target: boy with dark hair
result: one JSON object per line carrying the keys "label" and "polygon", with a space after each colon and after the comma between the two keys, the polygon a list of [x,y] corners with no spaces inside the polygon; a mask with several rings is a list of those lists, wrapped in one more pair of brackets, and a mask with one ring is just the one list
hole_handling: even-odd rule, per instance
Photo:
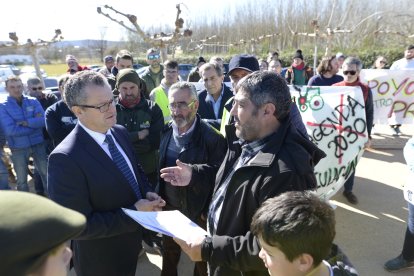
{"label": "boy with dark hair", "polygon": [[[358,275],[354,268],[345,264],[350,262],[341,253],[337,247],[332,245],[335,235],[335,214],[329,204],[321,200],[314,194],[307,192],[287,192],[276,197],[266,200],[252,218],[251,231],[259,240],[262,248],[259,255],[268,269],[270,275],[312,275],[316,276],[329,275]],[[335,255],[335,258],[327,261],[328,255]]]}

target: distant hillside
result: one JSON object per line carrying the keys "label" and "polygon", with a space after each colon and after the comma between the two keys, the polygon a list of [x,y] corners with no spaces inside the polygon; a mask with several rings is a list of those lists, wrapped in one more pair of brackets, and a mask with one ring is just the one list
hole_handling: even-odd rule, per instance
{"label": "distant hillside", "polygon": [[[58,47],[76,46],[83,47],[87,47],[91,45],[96,45],[101,41],[99,40],[87,39],[89,40],[64,40],[60,42],[54,43],[53,46]],[[121,43],[124,43],[124,41],[107,41],[108,48],[109,47],[116,46]],[[11,42],[9,41],[0,41],[0,45],[4,44],[8,44]]]}
{"label": "distant hillside", "polygon": [[[96,44],[100,42],[100,40],[95,40],[89,39],[91,40],[66,40],[53,44],[54,47],[66,47],[71,46],[88,47],[92,45],[98,45]],[[123,41],[107,41],[107,47],[111,47],[116,46],[121,43],[123,43]]]}

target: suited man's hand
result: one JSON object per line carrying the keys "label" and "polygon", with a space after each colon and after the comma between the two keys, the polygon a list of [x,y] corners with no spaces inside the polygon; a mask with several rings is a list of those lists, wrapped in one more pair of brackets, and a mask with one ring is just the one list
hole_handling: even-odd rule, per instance
{"label": "suited man's hand", "polygon": [[179,160],[176,161],[177,166],[164,168],[160,170],[161,174],[160,176],[165,180],[163,181],[169,182],[174,186],[185,186],[189,185],[192,175],[192,169],[190,165],[184,163]]}
{"label": "suited man's hand", "polygon": [[[165,206],[165,201],[155,193],[150,193],[155,195],[156,195],[157,199],[152,199],[153,200],[147,199],[142,199],[136,202],[135,205],[136,209],[139,211],[160,211],[163,209],[161,208]],[[152,198],[153,198],[153,195],[149,196]],[[149,193],[147,193],[147,197],[148,199],[148,195]]]}

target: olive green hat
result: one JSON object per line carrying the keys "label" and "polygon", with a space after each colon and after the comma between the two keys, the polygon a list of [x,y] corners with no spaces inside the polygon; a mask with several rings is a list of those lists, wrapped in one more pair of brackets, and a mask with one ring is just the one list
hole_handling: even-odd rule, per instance
{"label": "olive green hat", "polygon": [[37,195],[25,192],[9,191],[0,191],[0,275],[24,275],[43,261],[53,249],[81,233],[86,225],[86,220],[84,216],[77,212],[59,205],[51,200]]}
{"label": "olive green hat", "polygon": [[117,94],[119,94],[119,86],[122,82],[126,82],[126,81],[134,83],[141,89],[142,89],[143,83],[144,81],[140,78],[138,74],[134,69],[130,68],[126,68],[119,71],[116,77],[116,83],[114,91]]}

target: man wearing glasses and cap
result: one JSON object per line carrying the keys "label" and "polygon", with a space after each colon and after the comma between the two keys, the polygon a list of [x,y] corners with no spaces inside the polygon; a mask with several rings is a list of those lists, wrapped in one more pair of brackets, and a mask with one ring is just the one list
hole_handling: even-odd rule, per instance
{"label": "man wearing glasses and cap", "polygon": [[160,64],[161,60],[160,58],[161,58],[159,50],[155,48],[152,48],[147,51],[147,58],[146,60],[149,65],[142,75],[140,76],[145,82],[147,89],[148,92],[150,92],[161,84],[161,81],[164,77],[163,71],[164,69],[162,65]]}
{"label": "man wearing glasses and cap", "polygon": [[103,75],[93,71],[83,71],[71,77],[65,85],[64,100],[69,107],[78,118],[78,123],[71,133],[58,145],[50,155],[48,167],[48,186],[51,199],[63,206],[80,212],[87,218],[86,229],[79,237],[72,242],[72,247],[74,251],[74,266],[77,275],[135,275],[137,261],[140,250],[142,235],[142,227],[123,213],[122,208],[143,211],[154,211],[159,210],[166,204],[157,194],[152,192],[151,188],[135,156],[128,132],[123,126],[116,125],[116,110],[111,89],[106,79]]}
{"label": "man wearing glasses and cap", "polygon": [[[362,67],[362,62],[358,58],[354,57],[347,57],[342,66],[344,78],[344,81],[333,84],[332,86],[359,86],[362,90],[365,107],[366,123],[369,140],[365,146],[370,148],[371,135],[371,131],[373,123],[373,98],[372,93],[369,87],[365,84],[361,83],[359,77]],[[358,200],[356,196],[352,191],[354,183],[355,170],[349,177],[344,186],[344,190],[343,194],[348,201],[352,204],[357,204]]]}

